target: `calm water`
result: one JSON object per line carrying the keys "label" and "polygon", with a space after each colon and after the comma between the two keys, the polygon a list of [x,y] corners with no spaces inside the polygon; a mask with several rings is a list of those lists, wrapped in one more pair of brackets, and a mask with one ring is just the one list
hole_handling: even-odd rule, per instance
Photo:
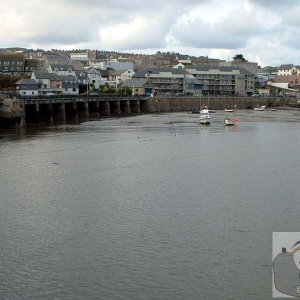
{"label": "calm water", "polygon": [[272,231],[299,231],[300,112],[290,111],[272,112],[240,112],[238,127],[224,128],[222,121],[225,115],[220,112],[213,115],[215,121],[208,127],[199,127],[197,115],[182,113],[138,116],[127,118],[87,122],[79,125],[62,125],[17,132],[0,132],[0,299],[236,299],[270,299],[272,283],[271,265],[272,257]]}

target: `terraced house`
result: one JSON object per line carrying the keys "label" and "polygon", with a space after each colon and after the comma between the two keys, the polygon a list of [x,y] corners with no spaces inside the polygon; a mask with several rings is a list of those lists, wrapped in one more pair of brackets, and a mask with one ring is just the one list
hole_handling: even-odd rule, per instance
{"label": "terraced house", "polygon": [[23,73],[25,70],[25,55],[21,53],[0,53],[0,69],[1,73],[19,74]]}
{"label": "terraced house", "polygon": [[17,53],[3,52],[5,53],[0,53],[0,73],[8,74],[13,75],[26,75],[30,76],[32,72],[38,69],[38,60],[34,59],[27,59],[23,53]]}

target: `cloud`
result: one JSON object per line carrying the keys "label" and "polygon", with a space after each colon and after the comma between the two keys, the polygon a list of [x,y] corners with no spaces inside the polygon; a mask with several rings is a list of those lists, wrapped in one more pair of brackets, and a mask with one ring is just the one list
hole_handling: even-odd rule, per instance
{"label": "cloud", "polygon": [[216,3],[213,3],[205,6],[201,6],[189,14],[182,17],[172,28],[170,35],[170,40],[175,40],[178,44],[193,47],[215,49],[234,49],[244,47],[250,38],[254,36],[266,35],[271,33],[277,25],[273,20],[270,20],[259,15],[254,15],[252,7],[245,8],[243,2],[231,2],[235,5],[230,6],[230,5],[223,6],[220,1],[220,6],[214,7]]}
{"label": "cloud", "polygon": [[35,47],[47,49],[54,48],[63,48],[67,49],[82,48],[136,52],[138,50],[144,52],[162,50],[178,52],[183,51],[187,54],[200,55],[213,55],[217,58],[226,59],[230,58],[236,53],[241,53],[262,63],[272,64],[272,60],[277,63],[281,59],[293,63],[300,63],[300,56],[298,52],[300,42],[299,25],[300,3],[296,0],[233,0],[229,1],[219,0],[150,0],[146,2],[138,0],[85,0],[54,0],[50,1],[30,0],[25,1],[13,0],[1,0],[0,35],[1,47],[21,46],[26,47]]}
{"label": "cloud", "polygon": [[299,2],[298,0],[283,0],[285,1],[279,0],[247,0],[250,1],[248,2],[258,6],[259,6],[273,10],[275,9],[288,8],[293,8],[291,7],[296,6],[300,3]]}

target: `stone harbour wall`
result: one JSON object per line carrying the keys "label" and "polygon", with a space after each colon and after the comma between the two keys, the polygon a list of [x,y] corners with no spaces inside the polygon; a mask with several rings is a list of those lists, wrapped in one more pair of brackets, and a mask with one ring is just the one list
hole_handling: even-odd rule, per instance
{"label": "stone harbour wall", "polygon": [[277,97],[211,97],[204,96],[200,97],[155,97],[147,99],[147,110],[149,113],[158,112],[168,112],[185,111],[200,110],[201,107],[207,106],[213,110],[223,110],[226,108],[230,108],[232,109],[236,106],[237,109],[252,109],[257,106],[264,105],[267,107],[276,107],[285,105],[296,102],[295,98]]}

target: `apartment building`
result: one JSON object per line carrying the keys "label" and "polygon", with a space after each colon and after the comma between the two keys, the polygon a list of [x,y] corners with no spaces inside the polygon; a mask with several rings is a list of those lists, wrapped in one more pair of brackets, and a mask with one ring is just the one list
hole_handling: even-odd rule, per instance
{"label": "apartment building", "polygon": [[152,93],[157,95],[164,94],[188,93],[201,94],[202,90],[202,83],[197,80],[194,76],[190,74],[183,68],[161,68],[157,69],[149,69],[145,71],[141,71],[134,74],[132,78],[148,78],[147,85],[152,88]]}
{"label": "apartment building", "polygon": [[231,67],[215,67],[195,66],[191,66],[186,68],[187,72],[195,77],[203,86],[202,93],[208,95],[230,95],[243,96],[252,95],[254,92],[255,75],[247,70],[241,68]]}

